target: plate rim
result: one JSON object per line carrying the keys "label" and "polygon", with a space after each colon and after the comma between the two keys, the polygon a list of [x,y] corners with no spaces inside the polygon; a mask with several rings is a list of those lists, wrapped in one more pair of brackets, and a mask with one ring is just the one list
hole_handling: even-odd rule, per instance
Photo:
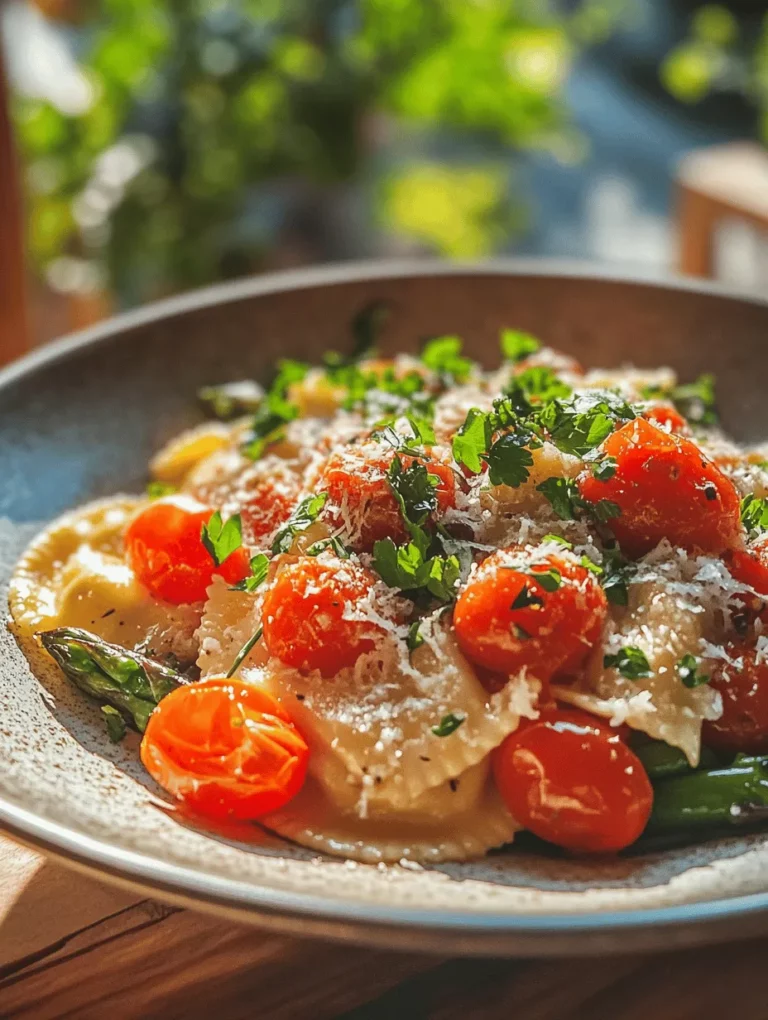
{"label": "plate rim", "polygon": [[[392,908],[357,900],[337,900],[237,881],[176,864],[106,842],[38,814],[5,797],[0,790],[0,825],[9,835],[73,867],[122,886],[151,893],[171,901],[288,934],[316,936],[374,946],[436,952],[452,951],[465,954],[510,953],[533,956],[626,951],[634,945],[657,946],[659,929],[679,934],[679,945],[716,941],[728,927],[745,921],[745,930],[729,932],[730,937],[748,936],[768,927],[768,891],[649,909],[553,913],[448,912],[443,909]],[[593,280],[729,299],[758,308],[768,308],[768,297],[742,294],[721,284],[682,276],[662,279],[639,272],[626,272],[579,261],[507,258],[478,263],[444,263],[438,260],[390,260],[349,262],[278,272],[209,287],[152,303],[64,337],[29,353],[0,370],[0,391],[26,375],[139,326],[216,305],[279,292],[381,280],[465,275],[555,277],[567,280]]]}

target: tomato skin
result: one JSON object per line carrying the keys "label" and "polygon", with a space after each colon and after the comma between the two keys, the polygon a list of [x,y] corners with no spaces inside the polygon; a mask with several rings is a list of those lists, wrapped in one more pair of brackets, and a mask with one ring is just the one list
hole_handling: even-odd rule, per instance
{"label": "tomato skin", "polygon": [[204,600],[214,574],[219,574],[232,585],[249,574],[249,560],[246,550],[241,546],[218,568],[202,542],[201,531],[215,511],[190,496],[179,494],[156,500],[140,512],[128,525],[124,538],[127,561],[139,581],[154,596],[172,604],[190,603]]}
{"label": "tomato skin", "polygon": [[[381,450],[377,447],[372,453],[370,446],[347,447],[330,455],[318,483],[318,489],[328,492],[331,503],[337,506],[344,505],[350,518],[359,530],[359,539],[353,544],[356,551],[372,551],[375,542],[388,537],[399,543],[407,541],[408,535],[397,502],[390,489],[387,473],[396,455],[394,450]],[[415,462],[422,464],[441,480],[435,490],[439,513],[455,506],[455,478],[449,466],[433,458],[427,450],[424,456],[399,455],[403,468],[407,469]]]}
{"label": "tomato skin", "polygon": [[732,482],[689,439],[669,434],[643,419],[635,419],[608,437],[599,449],[603,455],[613,457],[617,463],[615,475],[605,482],[597,479],[586,469],[577,480],[581,496],[590,503],[605,499],[618,504],[622,515],[610,519],[607,524],[628,556],[639,557],[651,550],[666,537],[672,545],[716,555],[743,543],[739,496]]}
{"label": "tomato skin", "polygon": [[278,486],[269,478],[265,478],[250,490],[241,510],[243,530],[253,544],[257,545],[288,520],[299,499],[299,490],[297,485],[294,492],[287,491],[285,486]]}
{"label": "tomato skin", "polygon": [[670,404],[657,404],[642,412],[642,417],[665,431],[683,435],[690,435],[690,428],[685,418]]}
{"label": "tomato skin", "polygon": [[[532,675],[545,682],[555,674],[577,670],[599,639],[607,614],[607,602],[603,591],[593,574],[572,557],[556,553],[536,554],[523,569],[509,566],[510,554],[515,554],[513,560],[527,556],[522,548],[494,552],[470,578],[454,606],[453,623],[459,646],[468,659],[493,673],[514,674],[526,666]],[[555,591],[547,591],[536,579],[536,571],[560,571],[562,582]],[[539,604],[513,609],[512,604],[523,595],[523,587]]]}
{"label": "tomato skin", "polygon": [[768,538],[764,536],[756,542],[751,544],[745,549],[729,550],[724,557],[725,563],[734,579],[753,588],[757,594],[744,593],[734,597],[743,607],[742,624],[749,625],[759,618],[768,623]]}
{"label": "tomato skin", "polygon": [[758,654],[753,640],[739,640],[728,644],[725,650],[732,660],[742,659],[742,666],[734,667],[725,662],[718,662],[711,675],[710,686],[721,693],[724,712],[719,720],[703,722],[702,739],[705,745],[719,751],[761,754],[768,751],[768,662],[758,661]]}
{"label": "tomato skin", "polygon": [[493,769],[497,785],[508,808],[519,823],[541,838],[572,851],[595,853],[615,852],[631,844],[641,835],[650,814],[653,797],[652,787],[640,761],[608,724],[580,710],[555,708],[542,711],[539,720],[525,721],[493,753]]}
{"label": "tomato skin", "polygon": [[162,787],[197,813],[222,821],[249,821],[280,808],[296,795],[304,783],[309,755],[307,744],[281,705],[264,690],[233,679],[215,678],[179,688],[163,699],[150,717],[141,745],[141,759],[148,772]]}
{"label": "tomato skin", "polygon": [[344,667],[352,666],[360,655],[373,649],[379,628],[366,620],[343,619],[346,604],[364,599],[376,579],[372,573],[360,566],[347,562],[340,569],[318,562],[314,557],[304,557],[285,567],[279,572],[273,586],[265,593],[262,611],[263,637],[270,653],[289,666],[306,671],[319,670],[324,677],[331,677]]}

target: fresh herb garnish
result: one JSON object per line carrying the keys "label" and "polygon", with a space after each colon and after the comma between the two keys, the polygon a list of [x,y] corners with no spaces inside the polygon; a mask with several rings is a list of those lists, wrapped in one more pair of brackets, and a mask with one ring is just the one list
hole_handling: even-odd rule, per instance
{"label": "fresh herb garnish", "polygon": [[156,480],[152,480],[147,485],[146,492],[149,499],[156,500],[174,494],[178,492],[178,486],[165,482]]}
{"label": "fresh herb garnish", "polygon": [[213,386],[202,387],[198,392],[198,399],[209,415],[223,421],[227,421],[242,415],[256,412],[264,399],[264,391],[254,381],[243,381]]}
{"label": "fresh herb garnish", "polygon": [[750,536],[768,530],[768,499],[755,496],[751,493],[742,499],[740,512],[742,522]]}
{"label": "fresh herb garnish", "polygon": [[676,664],[676,671],[680,680],[685,687],[693,689],[709,682],[710,675],[698,672],[699,663],[699,659],[691,653],[686,653]]}
{"label": "fresh herb garnish", "polygon": [[514,363],[521,361],[539,351],[541,347],[540,342],[531,334],[521,331],[510,329],[503,329],[500,336],[500,347],[504,358]]}
{"label": "fresh herb garnish", "polygon": [[405,419],[411,432],[411,436],[406,436],[396,431],[393,425],[397,422],[397,418],[385,419],[378,423],[371,436],[374,441],[385,442],[399,452],[416,456],[423,455],[423,447],[436,444],[435,433],[432,424],[425,419],[406,415]]}
{"label": "fresh herb garnish", "polygon": [[625,559],[618,548],[612,549],[604,548],[603,557],[603,565],[601,579],[601,584],[609,602],[615,605],[622,606],[628,606],[628,587],[633,565]]}
{"label": "fresh herb garnish", "polygon": [[536,416],[538,425],[548,433],[552,443],[563,452],[583,457],[600,445],[620,422],[632,420],[637,416],[635,411],[619,393],[607,390],[595,390],[577,394],[566,400],[555,399],[546,404]]}
{"label": "fresh herb garnish", "polygon": [[607,455],[605,455],[592,462],[591,468],[594,478],[604,482],[610,480],[615,475],[617,468],[617,462],[615,458]]}
{"label": "fresh herb garnish", "polygon": [[527,583],[525,583],[517,594],[510,607],[511,610],[525,609],[531,607],[540,607],[544,605],[544,600],[539,596],[531,592]]}
{"label": "fresh herb garnish", "polygon": [[483,457],[489,449],[492,439],[492,433],[490,415],[476,408],[470,409],[464,422],[452,439],[452,452],[457,463],[462,464],[475,473],[479,473],[483,468]]}
{"label": "fresh herb garnish", "polygon": [[534,366],[523,371],[514,376],[507,387],[506,392],[518,413],[526,415],[531,413],[537,405],[545,404],[555,399],[564,399],[570,397],[573,390],[559,378],[552,368],[545,366]]}
{"label": "fresh herb garnish", "polygon": [[506,432],[493,442],[485,458],[488,464],[491,485],[505,485],[516,488],[523,484],[530,475],[529,468],[535,463],[529,447],[533,442],[536,447],[542,445],[526,429],[520,429],[515,431]]}
{"label": "fresh herb garnish", "polygon": [[263,629],[260,625],[255,633],[244,644],[238,653],[232,665],[226,675],[227,679],[233,677],[246,657],[261,638],[263,633]]}
{"label": "fresh herb garnish", "polygon": [[547,499],[556,515],[563,520],[576,519],[577,511],[584,503],[580,496],[576,482],[572,479],[560,477],[551,477],[536,486],[537,491],[541,492]]}
{"label": "fresh herb garnish", "polygon": [[269,566],[269,559],[264,553],[259,553],[250,560],[250,566],[251,574],[233,586],[230,590],[237,590],[252,593],[266,580]]}
{"label": "fresh herb garnish", "polygon": [[559,570],[553,567],[548,567],[540,570],[533,567],[526,573],[534,580],[547,592],[551,593],[559,589],[562,583],[562,576]]}
{"label": "fresh herb garnish", "polygon": [[594,503],[584,502],[583,507],[590,512],[599,523],[606,523],[610,520],[621,516],[621,508],[615,502],[605,499],[600,499]]}
{"label": "fresh herb garnish", "polygon": [[224,523],[220,511],[215,511],[207,523],[201,527],[201,537],[203,544],[217,567],[222,565],[242,544],[242,532],[241,517],[239,513],[233,515]]}
{"label": "fresh herb garnish", "polygon": [[642,397],[651,400],[661,398],[671,401],[674,406],[689,422],[706,426],[718,424],[718,416],[716,408],[715,379],[712,374],[702,374],[698,379],[691,383],[670,387],[650,386],[643,388]]}
{"label": "fresh herb garnish", "polygon": [[305,550],[305,554],[313,557],[318,555],[330,547],[338,558],[344,560],[349,559],[351,555],[350,551],[343,543],[339,535],[335,535],[328,538],[320,540],[314,543]]}
{"label": "fresh herb garnish", "polygon": [[440,737],[445,737],[455,732],[466,719],[462,716],[458,716],[453,713],[449,713],[443,717],[438,725],[432,727],[431,730],[434,735]]}
{"label": "fresh herb garnish", "polygon": [[306,529],[317,520],[328,499],[328,492],[322,492],[317,494],[309,496],[302,500],[292,513],[289,519],[281,527],[276,534],[272,546],[272,552],[276,554],[288,552],[295,536]]}
{"label": "fresh herb garnish", "polygon": [[569,550],[573,549],[573,543],[572,543],[563,537],[552,533],[549,533],[543,537],[542,542],[548,542],[557,544]]}
{"label": "fresh herb garnish", "polygon": [[407,648],[412,652],[423,645],[425,640],[420,630],[422,620],[416,620],[410,625],[406,641]]}
{"label": "fresh herb garnish", "polygon": [[282,439],[286,425],[297,418],[299,414],[299,408],[286,397],[290,386],[303,380],[309,371],[309,366],[302,362],[286,359],[279,362],[277,375],[269,391],[261,402],[252,419],[251,430],[242,447],[243,453],[252,460],[260,459],[269,445]]}
{"label": "fresh herb garnish", "polygon": [[441,336],[427,341],[421,353],[421,359],[425,366],[437,374],[445,385],[465,382],[474,367],[472,360],[461,355],[463,341],[458,336]]}
{"label": "fresh herb garnish", "polygon": [[647,657],[641,649],[635,646],[626,646],[620,649],[618,653],[605,655],[603,661],[604,667],[616,669],[623,677],[632,680],[653,676]]}
{"label": "fresh herb garnish", "polygon": [[388,471],[388,480],[390,488],[397,501],[406,524],[421,526],[430,514],[437,509],[437,500],[436,489],[440,481],[439,476],[430,473],[422,463],[415,461],[404,468],[401,458],[395,455]]}

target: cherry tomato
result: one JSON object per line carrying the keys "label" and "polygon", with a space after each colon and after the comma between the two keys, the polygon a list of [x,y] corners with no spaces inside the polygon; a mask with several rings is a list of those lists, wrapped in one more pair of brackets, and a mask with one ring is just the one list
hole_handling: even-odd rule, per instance
{"label": "cherry tomato", "polygon": [[313,557],[305,557],[283,568],[264,598],[262,613],[264,639],[270,653],[288,665],[306,671],[319,670],[323,676],[332,677],[342,668],[354,665],[360,654],[372,650],[380,628],[366,620],[344,619],[346,608],[365,598],[376,579],[368,570],[347,561],[340,569],[320,563]]}
{"label": "cherry tomato", "polygon": [[272,478],[265,478],[259,480],[249,491],[242,505],[241,512],[243,531],[251,543],[257,545],[274,532],[277,528],[288,520],[299,499],[299,486],[287,484],[282,479],[278,482]]}
{"label": "cherry tomato", "polygon": [[245,821],[255,819],[286,804],[298,793],[304,782],[309,754],[306,742],[280,704],[264,690],[233,679],[216,678],[178,688],[162,700],[150,717],[141,745],[141,760],[151,776],[168,792],[197,812],[218,820]]}
{"label": "cherry tomato", "polygon": [[744,607],[739,620],[733,621],[744,628],[759,618],[768,623],[768,541],[765,537],[743,549],[730,550],[724,555],[725,562],[731,574],[736,580],[753,588],[757,594],[753,595],[746,593],[734,597]]}
{"label": "cherry tomato", "polygon": [[666,538],[675,546],[716,554],[742,545],[739,496],[733,484],[690,440],[665,432],[643,419],[635,419],[608,437],[600,448],[603,455],[614,458],[617,463],[615,474],[607,481],[596,479],[591,471],[585,470],[578,478],[580,494],[585,500],[596,503],[603,498],[619,505],[620,515],[609,520],[608,524],[625,552],[631,556],[642,556]]}
{"label": "cherry tomato", "polygon": [[[360,447],[347,447],[329,456],[317,487],[328,492],[332,505],[346,507],[346,515],[360,535],[354,546],[359,551],[371,551],[376,541],[389,537],[398,543],[406,541],[408,536],[399,507],[392,493],[387,474],[396,454],[394,450],[374,450],[368,445]],[[427,454],[422,457],[399,455],[404,470],[417,461],[440,479],[435,491],[439,513],[455,505],[455,480],[451,468]]]}
{"label": "cherry tomato", "polygon": [[726,652],[735,665],[720,661],[711,674],[710,686],[721,693],[724,712],[719,720],[704,722],[702,736],[704,744],[717,750],[761,754],[768,751],[768,664],[759,656],[753,640],[738,640],[726,645]]}
{"label": "cherry tomato", "polygon": [[172,495],[151,503],[132,520],[125,533],[125,549],[128,562],[138,580],[155,596],[174,605],[204,600],[214,574],[219,574],[230,583],[236,583],[249,573],[249,562],[246,550],[241,546],[217,567],[202,542],[201,530],[215,511],[187,495]]}
{"label": "cherry tomato", "polygon": [[617,851],[633,843],[641,834],[648,820],[653,800],[652,788],[641,762],[608,724],[583,711],[557,708],[544,710],[537,721],[525,721],[493,752],[493,769],[497,785],[508,808],[518,822],[541,838],[573,851],[601,853]]}
{"label": "cherry tomato", "polygon": [[539,680],[547,680],[555,674],[578,669],[599,639],[607,613],[607,600],[594,575],[568,554],[550,553],[532,556],[525,549],[512,549],[493,553],[471,577],[454,608],[453,622],[459,646],[468,659],[491,671],[511,675],[525,667]]}
{"label": "cherry tomato", "polygon": [[665,431],[685,435],[690,434],[690,429],[686,420],[671,404],[658,404],[649,408],[642,413],[642,417]]}

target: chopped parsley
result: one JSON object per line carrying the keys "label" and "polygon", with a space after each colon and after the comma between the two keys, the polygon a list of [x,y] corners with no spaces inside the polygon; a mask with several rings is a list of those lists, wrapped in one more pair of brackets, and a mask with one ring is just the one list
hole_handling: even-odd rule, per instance
{"label": "chopped parsley", "polygon": [[406,641],[407,648],[412,652],[414,651],[423,645],[425,640],[420,631],[421,624],[421,620],[416,620],[410,625]]}
{"label": "chopped parsley", "polygon": [[753,493],[741,499],[741,520],[750,535],[758,534],[768,530],[768,499],[755,496]]}
{"label": "chopped parsley", "polygon": [[222,565],[242,544],[242,530],[240,513],[235,514],[223,523],[220,511],[215,511],[207,523],[201,527],[201,537],[203,544],[217,567]]}
{"label": "chopped parsley", "polygon": [[636,412],[619,393],[608,390],[596,390],[574,395],[567,400],[553,399],[536,414],[537,424],[548,433],[552,443],[563,452],[583,457],[599,446],[620,422],[626,422],[637,417]]}
{"label": "chopped parsley", "polygon": [[505,359],[514,363],[519,362],[538,352],[541,347],[540,342],[531,334],[521,331],[510,329],[503,329],[500,336],[500,348]]}
{"label": "chopped parsley", "polygon": [[345,560],[350,558],[351,552],[344,544],[338,534],[314,543],[304,551],[307,556],[318,556],[324,551],[330,548],[339,559]]}
{"label": "chopped parsley", "polygon": [[693,689],[709,682],[710,675],[698,672],[699,660],[694,654],[686,653],[676,664],[676,671],[680,680],[685,687]]}
{"label": "chopped parsley", "polygon": [[643,388],[642,395],[645,399],[654,399],[663,398],[670,401],[679,412],[690,422],[701,425],[715,425],[719,421],[716,407],[715,378],[710,374],[702,374],[698,379],[691,383],[670,387],[650,386]]}
{"label": "chopped parsley", "polygon": [[256,412],[264,399],[264,391],[253,381],[241,381],[215,386],[208,386],[201,388],[198,392],[198,399],[209,415],[223,421],[227,421],[240,416]]}
{"label": "chopped parsley", "polygon": [[458,336],[441,336],[427,341],[421,353],[421,359],[425,366],[437,374],[445,385],[465,382],[469,376],[474,366],[474,362],[462,355],[463,341]]}
{"label": "chopped parsley", "polygon": [[260,625],[255,632],[245,643],[237,654],[233,663],[226,675],[227,679],[233,677],[246,657],[261,638],[263,633],[263,629]]}
{"label": "chopped parsley", "polygon": [[551,567],[540,570],[533,567],[526,573],[533,579],[548,593],[554,592],[560,588],[562,584],[562,575],[558,569]]}
{"label": "chopped parsley", "polygon": [[146,492],[149,499],[156,500],[174,494],[178,491],[178,486],[158,480],[152,480],[147,485]]}
{"label": "chopped parsley", "polygon": [[543,537],[542,542],[548,542],[553,543],[570,550],[574,548],[572,543],[563,537],[552,533],[549,533]]}
{"label": "chopped parsley", "polygon": [[258,406],[252,421],[251,430],[242,447],[243,453],[252,460],[260,459],[269,445],[283,438],[285,426],[298,417],[299,411],[296,405],[287,399],[287,393],[290,386],[303,380],[309,371],[309,366],[302,362],[286,359],[279,362],[277,375],[269,391]]}
{"label": "chopped parsley", "polygon": [[261,586],[266,579],[269,565],[269,559],[265,554],[259,553],[250,560],[250,566],[251,574],[233,586],[230,590],[234,590],[245,591],[251,593]]}
{"label": "chopped parsley", "polygon": [[609,602],[615,605],[622,606],[628,606],[628,587],[633,567],[631,563],[625,559],[618,548],[612,549],[605,549],[603,555],[603,564],[601,578],[601,584]]}
{"label": "chopped parsley", "polygon": [[556,515],[563,520],[575,519],[577,515],[577,510],[582,507],[584,501],[580,497],[576,483],[573,479],[561,477],[550,477],[535,487],[547,498]]}
{"label": "chopped parsley", "polygon": [[436,489],[440,481],[439,476],[430,473],[422,462],[415,461],[405,468],[400,457],[395,455],[388,471],[388,479],[390,488],[397,501],[407,525],[422,526],[429,515],[437,509],[437,500]]}
{"label": "chopped parsley", "polygon": [[571,388],[559,378],[552,368],[545,366],[534,366],[515,375],[507,387],[506,392],[519,414],[530,414],[536,405],[545,404],[555,399],[564,399],[570,397],[572,393]]}
{"label": "chopped parsley", "polygon": [[604,667],[616,669],[623,677],[632,680],[653,676],[647,657],[641,649],[635,646],[626,646],[620,649],[618,653],[605,655],[603,661]]}
{"label": "chopped parsley", "polygon": [[295,508],[290,517],[281,527],[276,534],[272,546],[272,552],[275,554],[288,552],[295,536],[306,529],[317,520],[328,499],[328,492],[322,492],[307,497]]}
{"label": "chopped parsley", "polygon": [[491,444],[492,438],[491,418],[489,414],[476,408],[471,408],[468,413],[465,421],[452,438],[452,452],[456,462],[465,466],[474,473],[479,473],[483,468],[483,457],[487,452]]}
{"label": "chopped parsley", "polygon": [[399,452],[416,456],[423,454],[423,447],[432,445],[436,442],[434,429],[431,423],[425,419],[406,415],[405,419],[412,435],[408,437],[396,431],[394,425],[398,418],[385,419],[378,423],[370,438],[378,442],[385,442]]}
{"label": "chopped parsley", "polygon": [[617,462],[615,458],[607,455],[605,455],[592,462],[591,468],[594,478],[602,482],[608,481],[615,476],[617,468]]}
{"label": "chopped parsley", "polygon": [[539,596],[531,592],[527,583],[524,583],[522,587],[511,604],[510,609],[515,610],[523,609],[531,607],[540,607],[544,605],[544,600]]}
{"label": "chopped parsley", "polygon": [[466,719],[462,716],[458,716],[453,713],[448,713],[443,717],[438,725],[431,727],[432,733],[438,737],[445,737],[450,735],[456,731]]}
{"label": "chopped parsley", "polygon": [[[485,458],[489,469],[489,479],[492,485],[505,485],[516,488],[523,484],[530,475],[529,468],[534,464],[533,455],[528,447],[531,443],[532,434],[526,430],[522,429],[503,434],[492,444]],[[540,444],[537,440],[535,446]]]}

